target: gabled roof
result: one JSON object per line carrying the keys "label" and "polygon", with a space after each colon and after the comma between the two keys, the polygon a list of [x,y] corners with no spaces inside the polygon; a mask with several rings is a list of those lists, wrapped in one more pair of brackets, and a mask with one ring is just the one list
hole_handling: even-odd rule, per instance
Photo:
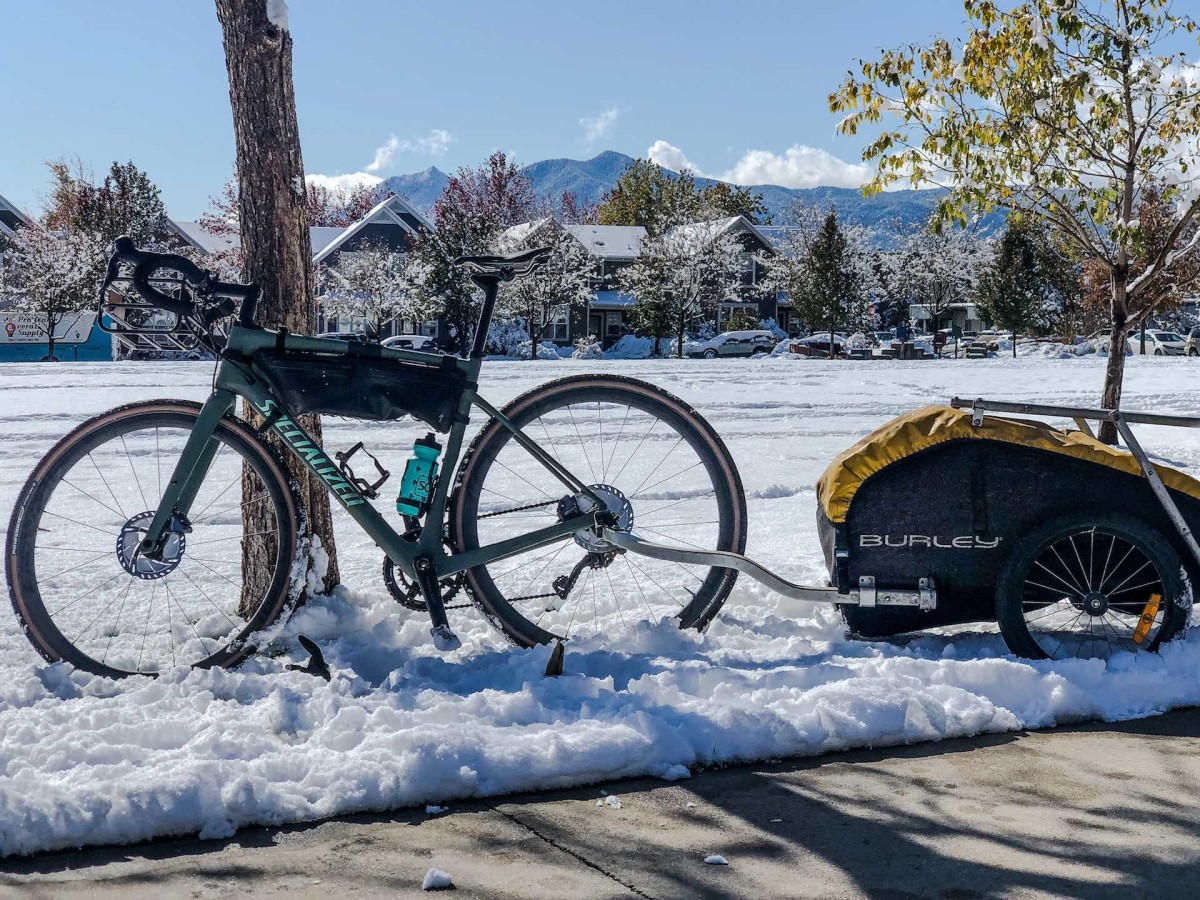
{"label": "gabled roof", "polygon": [[34,225],[33,220],[22,211],[0,194],[0,234],[10,237],[14,236],[16,228]]}
{"label": "gabled roof", "polygon": [[565,225],[565,229],[581,242],[590,254],[596,257],[608,259],[633,259],[638,256],[640,243],[646,237],[646,229],[641,226],[571,225]]}
{"label": "gabled roof", "polygon": [[360,220],[342,231],[333,239],[316,251],[314,242],[314,262],[319,263],[323,261],[369,224],[393,224],[402,227],[409,233],[415,234],[423,230],[433,231],[433,225],[404,200],[393,194],[384,199]]}
{"label": "gabled roof", "polygon": [[748,219],[744,216],[739,215],[721,219],[676,226],[670,230],[674,232],[687,232],[702,229],[709,229],[718,234],[743,232],[748,233],[763,245],[767,250],[774,250],[774,243]]}

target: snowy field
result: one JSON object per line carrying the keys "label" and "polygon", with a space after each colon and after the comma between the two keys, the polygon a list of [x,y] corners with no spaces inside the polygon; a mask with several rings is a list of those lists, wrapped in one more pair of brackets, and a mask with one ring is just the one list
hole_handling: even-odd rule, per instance
{"label": "snowy field", "polygon": [[[548,649],[513,650],[471,609],[450,613],[464,648],[444,657],[430,646],[427,619],[391,601],[380,583],[380,552],[342,517],[338,537],[345,591],[310,604],[288,628],[319,640],[335,673],[332,683],[283,669],[287,658],[254,661],[237,671],[173,672],[116,682],[42,663],[7,610],[0,614],[0,855],[186,833],[219,838],[253,823],[277,824],[417,804],[450,805],[459,798],[592,783],[629,776],[686,777],[694,767],[1053,725],[1066,721],[1133,718],[1200,701],[1200,641],[1176,642],[1158,656],[1034,663],[1011,658],[995,629],[979,628],[880,643],[849,642],[833,609],[780,599],[743,577],[708,634],[681,633],[668,622],[633,626],[622,638],[571,641],[564,678],[543,679]],[[717,427],[739,464],[749,501],[749,554],[791,580],[819,582],[824,576],[815,532],[813,483],[835,453],[898,413],[954,394],[1094,405],[1104,359],[1031,359],[883,364],[784,359],[652,362],[485,364],[483,394],[498,404],[548,378],[583,371],[614,371],[656,382],[692,403]],[[3,524],[29,469],[74,424],[117,403],[156,397],[204,398],[212,365],[144,363],[0,366],[0,432],[5,438],[0,497]],[[1200,364],[1184,359],[1130,359],[1125,405],[1194,414]],[[328,419],[325,439],[332,450],[361,439],[398,472],[421,429],[409,423],[364,425]],[[1200,433],[1143,427],[1142,444],[1170,463],[1200,474]]]}

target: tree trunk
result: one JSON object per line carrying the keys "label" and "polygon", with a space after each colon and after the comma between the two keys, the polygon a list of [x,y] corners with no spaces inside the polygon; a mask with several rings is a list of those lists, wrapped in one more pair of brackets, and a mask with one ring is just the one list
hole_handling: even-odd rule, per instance
{"label": "tree trunk", "polygon": [[532,309],[527,320],[530,324],[531,354],[531,361],[537,361],[538,357],[537,351],[538,349],[538,333],[540,329],[534,323],[534,315]]}
{"label": "tree trunk", "polygon": [[1014,359],[1018,358],[1017,357],[1017,334],[1014,329],[1012,333],[1012,354]]}
{"label": "tree trunk", "polygon": [[[314,288],[304,175],[297,120],[292,72],[292,39],[289,32],[268,20],[266,0],[216,0],[217,16],[222,26],[236,142],[236,165],[239,182],[239,215],[245,279],[264,288],[257,319],[266,327],[285,327],[296,333],[312,334],[315,324]],[[307,517],[305,537],[317,538],[328,557],[322,580],[326,591],[340,582],[327,489],[294,456],[284,451],[289,469],[298,486]],[[272,547],[247,540],[243,552],[244,593],[247,598],[266,576],[264,564]],[[247,535],[270,530],[264,503],[243,507]],[[300,423],[320,442],[322,432],[318,416],[303,416]],[[247,472],[243,479],[244,502],[251,500],[255,478]]]}
{"label": "tree trunk", "polygon": [[685,309],[681,306],[679,315],[677,339],[677,355],[681,360],[683,357],[684,330],[685,326]]}
{"label": "tree trunk", "polygon": [[[1102,399],[1102,409],[1119,409],[1122,392],[1126,345],[1129,331],[1127,308],[1127,273],[1119,270],[1113,273],[1112,284],[1113,292],[1111,318],[1112,324]],[[1102,423],[1097,439],[1107,444],[1116,444],[1118,436],[1115,424],[1107,421]]]}

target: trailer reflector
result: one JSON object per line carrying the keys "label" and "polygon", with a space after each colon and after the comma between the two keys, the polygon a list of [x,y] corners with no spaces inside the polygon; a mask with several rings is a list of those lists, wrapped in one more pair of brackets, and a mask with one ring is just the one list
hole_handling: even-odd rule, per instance
{"label": "trailer reflector", "polygon": [[1153,593],[1150,597],[1142,612],[1139,622],[1135,629],[1132,637],[1135,644],[1141,645],[1148,635],[1159,610],[1162,598],[1161,594]]}

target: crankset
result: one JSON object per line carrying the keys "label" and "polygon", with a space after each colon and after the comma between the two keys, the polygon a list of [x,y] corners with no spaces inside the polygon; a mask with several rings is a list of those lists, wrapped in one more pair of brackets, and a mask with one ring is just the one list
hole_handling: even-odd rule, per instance
{"label": "crankset", "polygon": [[[384,583],[392,597],[407,609],[420,612],[427,612],[428,608],[422,596],[421,589],[417,582],[409,578],[389,557],[385,556],[382,572]],[[454,604],[450,602],[461,590],[465,582],[465,574],[461,572],[440,580],[443,602],[447,610],[465,608],[472,606],[470,602]],[[447,539],[444,544],[452,553],[454,549]]]}

